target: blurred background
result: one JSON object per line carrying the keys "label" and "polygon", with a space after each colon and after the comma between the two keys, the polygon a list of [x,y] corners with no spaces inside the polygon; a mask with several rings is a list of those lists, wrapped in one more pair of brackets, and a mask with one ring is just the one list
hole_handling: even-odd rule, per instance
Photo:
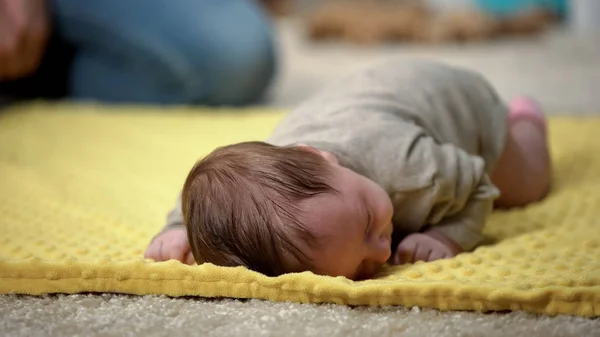
{"label": "blurred background", "polygon": [[294,106],[329,83],[358,68],[381,59],[398,55],[431,58],[480,71],[494,84],[501,96],[507,99],[517,95],[530,95],[539,100],[550,113],[600,113],[600,1],[596,0],[337,0],[333,1],[313,0],[266,0],[275,18],[279,57],[277,75],[268,95],[267,104],[278,106]]}

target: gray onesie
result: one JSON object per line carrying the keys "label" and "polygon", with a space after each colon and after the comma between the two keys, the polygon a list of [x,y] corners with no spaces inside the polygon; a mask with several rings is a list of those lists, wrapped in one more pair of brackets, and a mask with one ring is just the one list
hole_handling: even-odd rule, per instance
{"label": "gray onesie", "polygon": [[[434,226],[456,242],[465,250],[470,250],[481,242],[481,231],[500,191],[490,182],[489,173],[503,151],[506,129],[507,109],[494,90],[484,78],[474,72],[430,61],[394,58],[373,65],[339,81],[287,114],[266,142],[281,146],[303,143],[335,154],[343,165],[375,181],[387,191],[394,205],[394,225],[396,230],[406,233],[417,232],[428,226]],[[180,200],[169,214],[166,227],[183,225]]]}

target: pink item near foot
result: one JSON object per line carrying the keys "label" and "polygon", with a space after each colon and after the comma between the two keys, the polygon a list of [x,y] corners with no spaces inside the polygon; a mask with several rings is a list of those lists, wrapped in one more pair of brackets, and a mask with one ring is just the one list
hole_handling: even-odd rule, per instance
{"label": "pink item near foot", "polygon": [[525,119],[537,124],[543,132],[545,137],[547,134],[547,121],[545,116],[541,108],[538,103],[534,100],[530,98],[526,97],[520,97],[512,100],[509,105],[509,124],[513,125],[520,120]]}

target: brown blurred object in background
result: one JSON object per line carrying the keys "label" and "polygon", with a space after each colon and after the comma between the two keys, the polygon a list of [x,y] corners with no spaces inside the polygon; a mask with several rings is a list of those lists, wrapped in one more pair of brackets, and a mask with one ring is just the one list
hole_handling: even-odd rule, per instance
{"label": "brown blurred object in background", "polygon": [[424,1],[416,0],[393,1],[377,0],[365,0],[343,1],[328,1],[310,15],[307,22],[308,35],[312,40],[341,39],[362,44],[374,44],[386,41],[408,41],[426,43],[439,43],[457,41],[481,41],[508,35],[530,35],[542,32],[556,19],[549,13],[542,10],[534,10],[504,19],[497,19],[475,9],[469,10],[462,9],[442,14],[436,14],[428,8]]}
{"label": "brown blurred object in background", "polygon": [[259,0],[262,5],[266,8],[270,15],[277,17],[282,17],[291,14],[292,9],[291,8],[291,0]]}
{"label": "brown blurred object in background", "polygon": [[499,29],[503,34],[510,35],[518,35],[535,34],[543,31],[547,29],[553,24],[558,21],[558,17],[549,11],[539,9],[541,10],[530,10],[519,14],[515,16],[499,22]]}
{"label": "brown blurred object in background", "polygon": [[312,39],[341,38],[357,43],[370,44],[392,39],[397,40],[414,40],[423,28],[429,14],[427,8],[416,2],[390,5],[371,1],[348,1],[342,2],[335,1],[326,4],[316,11],[309,19],[308,23],[309,35]]}

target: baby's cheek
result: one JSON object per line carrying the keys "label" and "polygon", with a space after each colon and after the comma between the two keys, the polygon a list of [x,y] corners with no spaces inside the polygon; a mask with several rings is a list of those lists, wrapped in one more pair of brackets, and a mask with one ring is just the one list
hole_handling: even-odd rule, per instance
{"label": "baby's cheek", "polygon": [[394,208],[393,203],[391,199],[388,194],[384,192],[379,199],[379,203],[378,201],[379,207],[379,214],[381,218],[381,222],[382,221],[386,223],[392,223],[392,221],[394,213]]}
{"label": "baby's cheek", "polygon": [[316,263],[317,267],[317,274],[325,275],[334,277],[341,276],[351,279],[355,276],[354,273],[358,268],[358,264],[351,262],[353,257],[340,257],[335,261],[323,259],[317,260],[320,256],[314,256],[314,261],[322,261]]}

